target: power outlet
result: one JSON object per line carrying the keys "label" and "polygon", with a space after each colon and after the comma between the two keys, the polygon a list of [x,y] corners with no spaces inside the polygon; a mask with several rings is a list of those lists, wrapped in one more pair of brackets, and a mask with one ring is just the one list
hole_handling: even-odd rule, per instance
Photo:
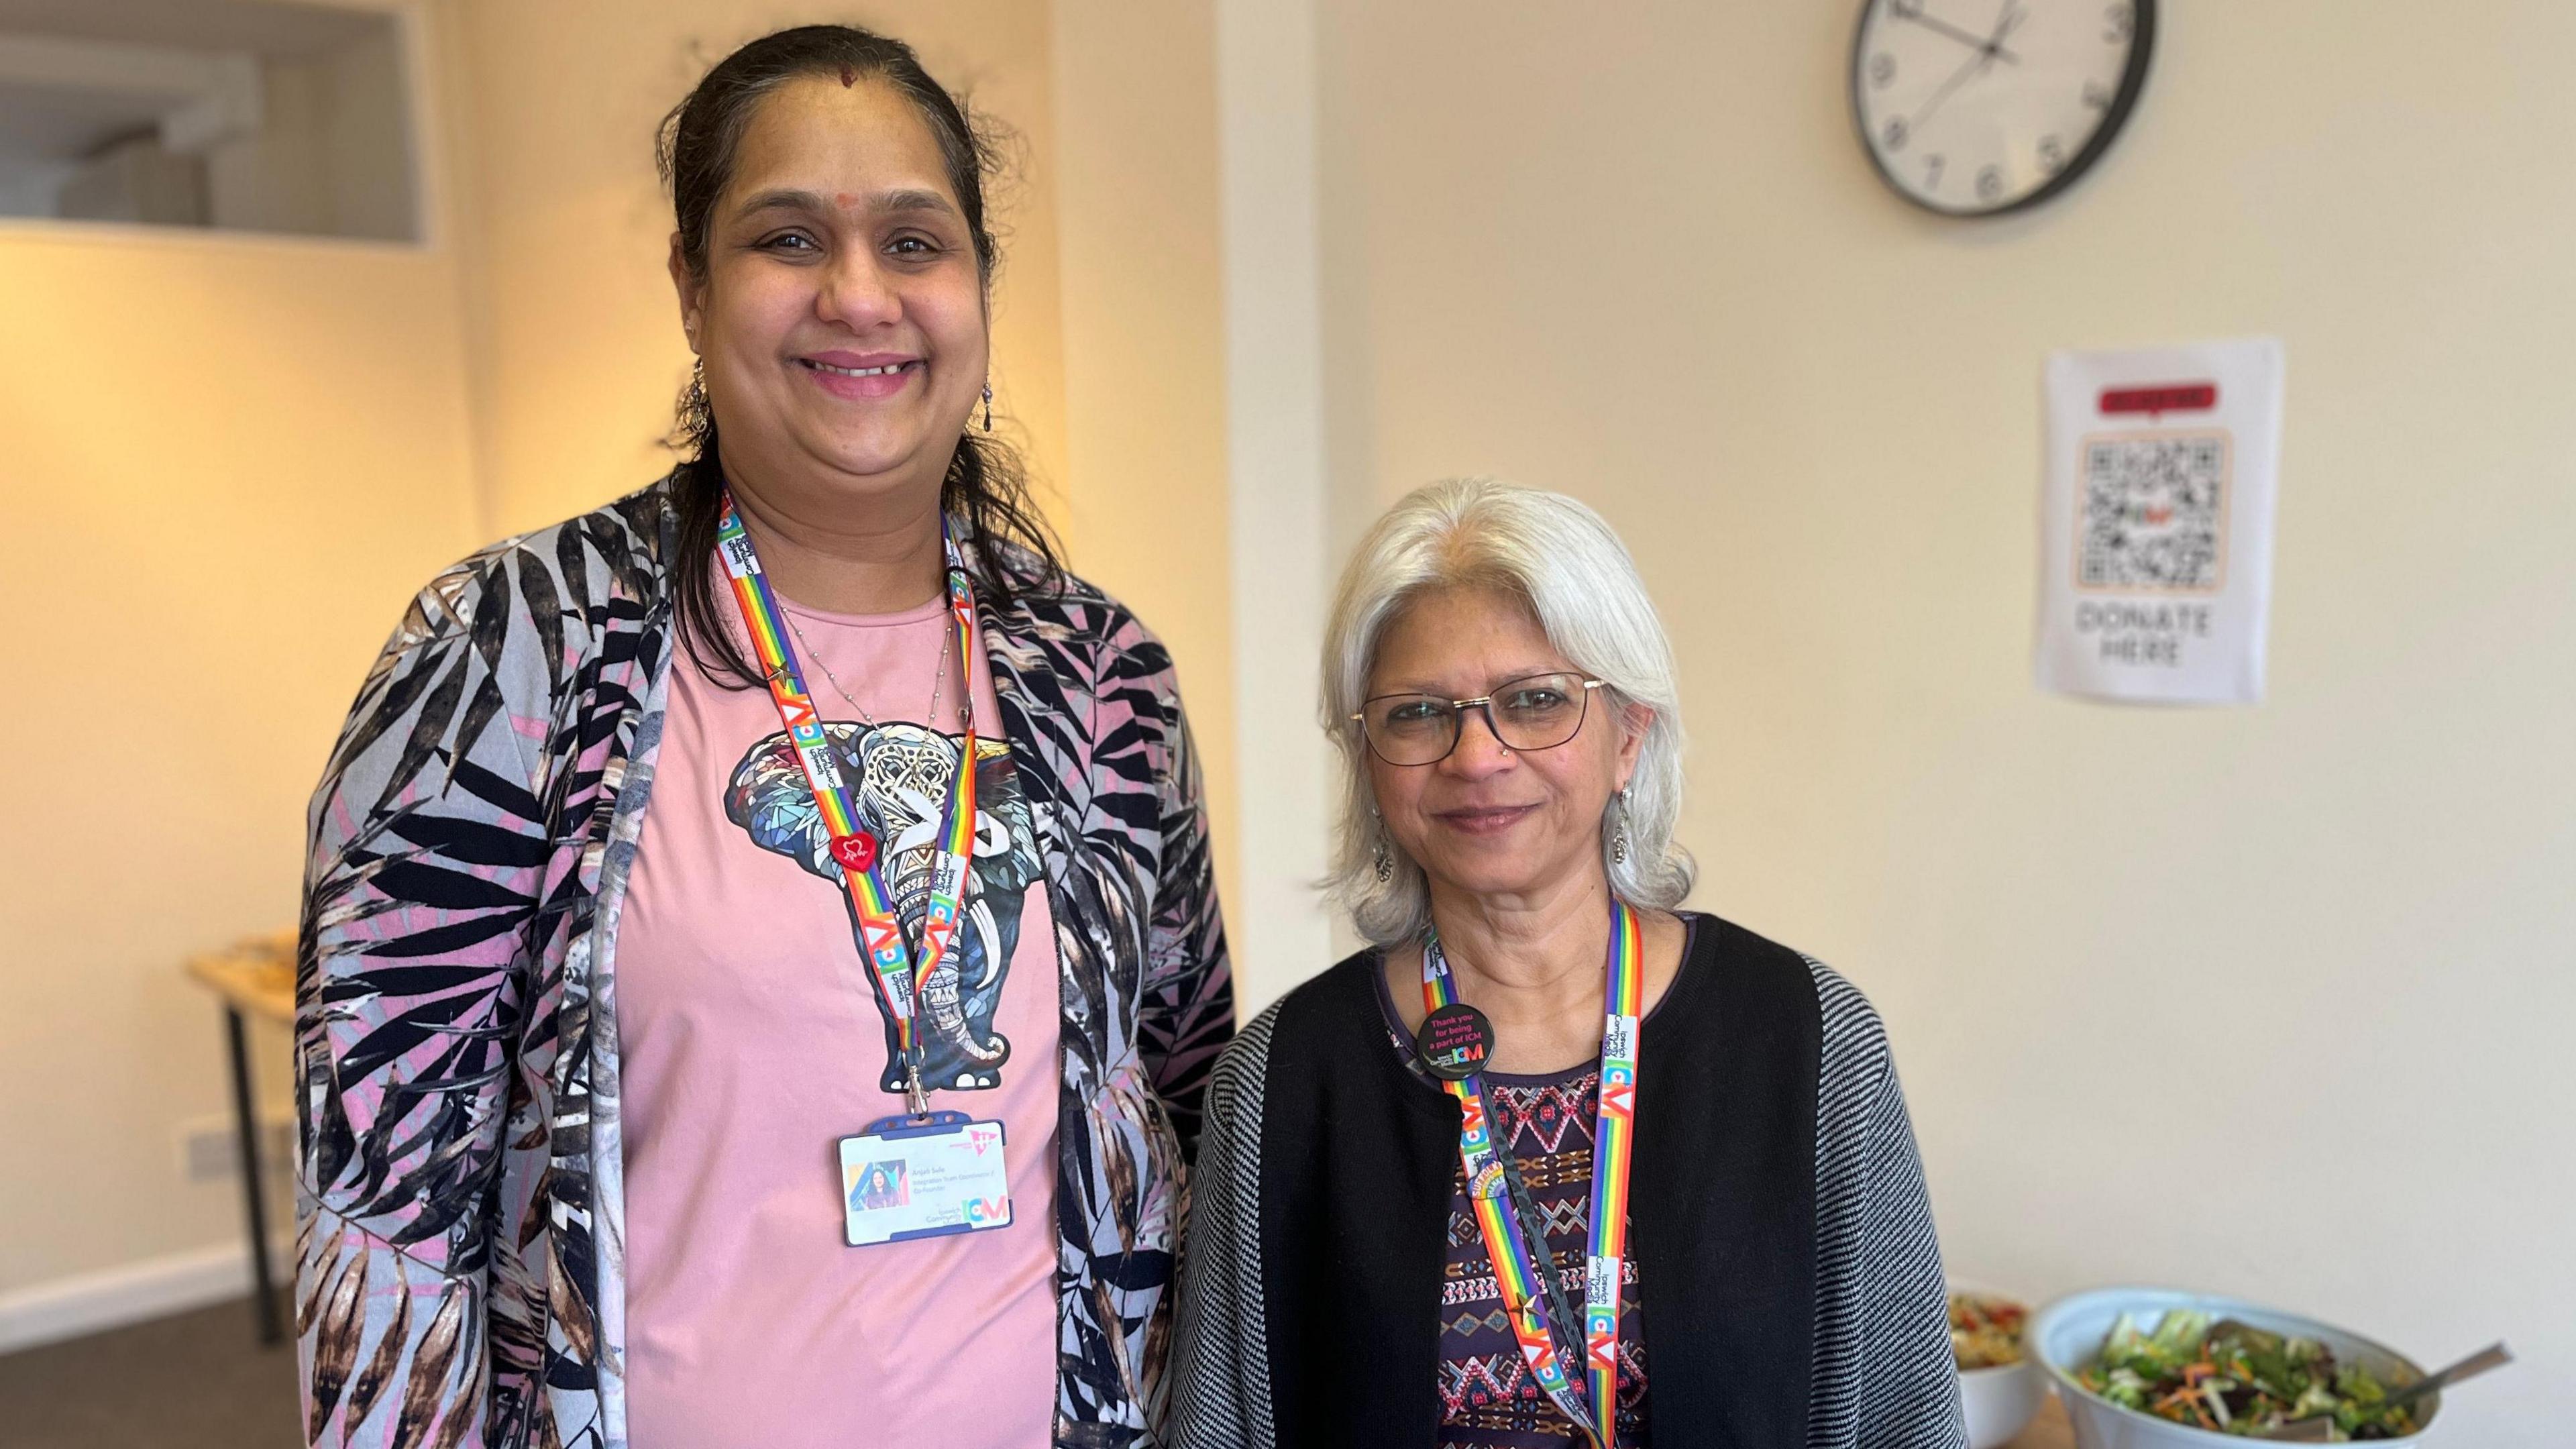
{"label": "power outlet", "polygon": [[[239,1158],[237,1124],[231,1116],[201,1118],[184,1125],[179,1135],[180,1165],[184,1178],[193,1182],[225,1180],[238,1176]],[[295,1123],[286,1115],[265,1116],[258,1124],[260,1157],[264,1172],[272,1178],[288,1169],[295,1147]]]}

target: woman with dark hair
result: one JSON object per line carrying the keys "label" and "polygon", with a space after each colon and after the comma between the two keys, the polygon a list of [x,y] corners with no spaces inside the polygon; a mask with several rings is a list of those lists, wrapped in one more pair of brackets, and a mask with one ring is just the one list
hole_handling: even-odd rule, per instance
{"label": "woman with dark hair", "polygon": [[1212,1058],[1232,1032],[1231,990],[1196,770],[1166,651],[1125,609],[1060,569],[1009,453],[990,437],[988,149],[967,114],[901,43],[848,27],[804,27],[758,39],[717,64],[665,122],[659,155],[675,208],[670,268],[698,372],[681,409],[686,462],[652,486],[595,512],[482,551],[429,583],[369,675],[315,797],[298,975],[302,1144],[297,1303],[307,1436],[316,1442],[406,1445],[1135,1444],[1160,1410],[1184,1163]]}

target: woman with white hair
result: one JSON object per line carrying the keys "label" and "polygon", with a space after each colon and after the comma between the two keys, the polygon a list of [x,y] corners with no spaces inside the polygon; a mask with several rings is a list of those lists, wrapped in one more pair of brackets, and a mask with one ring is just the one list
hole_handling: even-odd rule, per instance
{"label": "woman with white hair", "polygon": [[1192,1194],[1170,1440],[1179,1446],[1808,1446],[1832,1449],[1964,1446],[1937,1247],[1916,1148],[1880,1021],[1859,993],[1823,965],[1714,916],[1680,910],[1694,867],[1674,839],[1684,742],[1670,644],[1624,546],[1597,514],[1558,494],[1465,480],[1418,489],[1375,526],[1342,579],[1323,662],[1327,723],[1349,769],[1333,891],[1371,946],[1292,992],[1245,1029],[1215,1069]]}

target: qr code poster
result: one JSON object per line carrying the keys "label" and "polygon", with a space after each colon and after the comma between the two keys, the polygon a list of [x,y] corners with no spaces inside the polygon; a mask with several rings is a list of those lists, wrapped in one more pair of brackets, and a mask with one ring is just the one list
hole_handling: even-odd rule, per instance
{"label": "qr code poster", "polygon": [[2083,474],[2076,560],[2076,588],[2085,591],[2217,592],[2224,580],[2230,438],[2223,430],[2180,434],[2128,433],[2089,436],[2082,442]]}
{"label": "qr code poster", "polygon": [[2179,703],[2252,703],[2261,696],[2269,595],[2274,487],[2279,447],[2282,349],[2269,339],[2147,351],[2058,353],[2048,360],[2040,609],[2035,670],[2043,688],[2096,698]]}

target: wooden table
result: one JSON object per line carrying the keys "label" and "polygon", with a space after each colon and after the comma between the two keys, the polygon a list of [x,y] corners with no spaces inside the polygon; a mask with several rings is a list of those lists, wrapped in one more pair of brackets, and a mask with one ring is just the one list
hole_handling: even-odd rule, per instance
{"label": "wooden table", "polygon": [[267,1228],[258,1129],[245,1027],[246,1013],[292,1026],[294,1017],[294,953],[297,935],[291,930],[243,940],[229,949],[192,958],[186,964],[186,973],[215,994],[224,1009],[254,1289],[254,1314],[262,1343],[277,1343],[282,1335]]}
{"label": "wooden table", "polygon": [[2053,1393],[2045,1398],[2041,1408],[2030,1427],[2010,1444],[2009,1449],[2074,1449],[2071,1425],[2063,1402]]}

